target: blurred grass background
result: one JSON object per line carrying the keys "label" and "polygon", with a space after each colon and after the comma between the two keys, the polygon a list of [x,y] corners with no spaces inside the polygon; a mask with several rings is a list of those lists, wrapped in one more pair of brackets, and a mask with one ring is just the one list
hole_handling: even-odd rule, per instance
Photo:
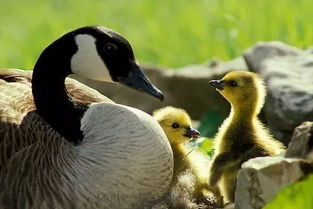
{"label": "blurred grass background", "polygon": [[202,63],[213,57],[218,57],[226,60],[238,56],[248,47],[259,41],[279,40],[298,47],[304,47],[312,45],[313,37],[313,1],[309,0],[223,0],[87,0],[0,0],[0,68],[8,68],[13,67],[31,69],[43,48],[62,34],[80,26],[98,24],[109,27],[123,34],[133,45],[137,58],[141,62],[146,62],[173,68],[181,67],[189,64]]}

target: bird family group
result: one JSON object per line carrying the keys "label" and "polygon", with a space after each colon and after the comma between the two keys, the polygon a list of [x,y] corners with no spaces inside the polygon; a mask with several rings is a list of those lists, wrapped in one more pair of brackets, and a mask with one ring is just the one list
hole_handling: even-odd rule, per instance
{"label": "bird family group", "polygon": [[221,207],[235,201],[235,195],[237,176],[242,164],[252,158],[277,155],[284,151],[284,145],[274,138],[258,118],[264,102],[266,91],[262,78],[253,72],[233,71],[218,80],[207,81],[211,86],[229,102],[231,109],[228,117],[220,127],[214,139],[214,154],[211,160],[202,159],[190,152],[185,143],[201,135],[192,125],[191,119],[185,110],[170,106],[157,109],[150,115],[138,109],[116,103],[107,97],[77,81],[67,77],[72,74],[96,81],[118,83],[145,93],[162,100],[166,97],[157,87],[153,85],[141,69],[127,40],[115,31],[101,26],[86,26],[67,33],[46,47],[40,55],[32,71],[13,69],[0,70],[0,209],[102,209],[179,208],[204,208]]}

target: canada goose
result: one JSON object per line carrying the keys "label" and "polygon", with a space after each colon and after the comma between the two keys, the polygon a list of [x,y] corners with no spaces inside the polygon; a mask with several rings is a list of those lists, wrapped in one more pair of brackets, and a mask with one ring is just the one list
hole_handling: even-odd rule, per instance
{"label": "canada goose", "polygon": [[259,120],[257,116],[260,112],[263,106],[266,94],[266,90],[262,80],[257,74],[250,72],[238,71],[234,71],[225,75],[222,80],[213,80],[209,82],[231,105],[231,111],[229,117],[224,121],[215,138],[215,151],[210,169],[209,184],[218,199],[218,203],[222,204],[223,200],[222,195],[226,201],[234,202],[234,194],[236,186],[237,175],[242,163],[249,159],[261,156],[272,156],[280,153],[284,150],[284,145],[273,138],[263,124]]}
{"label": "canada goose", "polygon": [[[191,127],[191,121],[190,117],[186,111],[182,109],[169,106],[153,111],[153,117],[156,119],[163,129],[171,145],[174,157],[174,168],[172,184],[172,188],[169,194],[170,197],[167,201],[171,204],[173,208],[198,208],[201,206],[196,203],[204,203],[205,197],[202,190],[208,190],[207,177],[202,175],[201,167],[197,166],[199,158],[195,158],[195,156],[191,154],[191,149],[184,146],[184,143],[189,141],[193,138],[197,138],[200,136],[200,132]],[[187,181],[189,185],[191,181],[192,183],[192,189],[188,184],[186,187],[185,185]],[[205,168],[204,171],[208,171]]]}
{"label": "canada goose", "polygon": [[76,74],[91,79],[107,82],[118,82],[130,87],[146,92],[158,98],[163,99],[163,95],[145,76],[135,60],[132,49],[127,40],[117,33],[109,29],[99,26],[89,26],[80,28],[66,34],[47,47],[40,56],[34,68],[31,83],[27,80],[27,76],[5,73],[0,73],[0,208],[8,209],[15,208],[33,209],[86,208],[141,208],[162,197],[167,190],[171,180],[173,169],[173,156],[165,134],[159,125],[151,116],[137,109],[113,103],[103,97],[94,99],[105,102],[88,105],[94,98],[85,98],[75,99],[75,89],[72,97],[66,92],[65,79],[69,74]]}

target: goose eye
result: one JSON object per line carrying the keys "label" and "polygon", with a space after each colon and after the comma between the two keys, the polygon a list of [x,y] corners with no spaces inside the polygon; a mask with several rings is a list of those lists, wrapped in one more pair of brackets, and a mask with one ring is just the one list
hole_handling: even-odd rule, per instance
{"label": "goose eye", "polygon": [[111,43],[107,43],[104,47],[104,49],[106,53],[111,55],[115,53],[117,50],[117,46],[115,44]]}
{"label": "goose eye", "polygon": [[179,124],[178,123],[174,123],[173,122],[172,127],[176,129],[179,128]]}
{"label": "goose eye", "polygon": [[238,85],[237,84],[235,81],[231,81],[230,84],[230,85],[234,87]]}

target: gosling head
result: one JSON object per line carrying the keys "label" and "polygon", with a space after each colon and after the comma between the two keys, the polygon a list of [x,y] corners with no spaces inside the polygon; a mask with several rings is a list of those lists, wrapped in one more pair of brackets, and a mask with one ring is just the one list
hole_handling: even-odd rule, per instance
{"label": "gosling head", "polygon": [[265,85],[264,87],[263,80],[256,74],[251,72],[241,71],[234,71],[227,74],[220,80],[212,80],[208,82],[227,100],[231,103],[234,108],[245,109],[251,109],[257,114],[259,113],[263,105],[266,92]]}
{"label": "gosling head", "polygon": [[180,144],[188,141],[192,139],[193,138],[197,138],[200,136],[200,132],[195,129],[191,127],[191,120],[188,114],[187,114],[185,110],[169,106],[155,111],[153,114],[153,116],[158,122],[161,126],[166,134],[171,144]]}
{"label": "gosling head", "polygon": [[135,89],[145,92],[162,100],[163,100],[163,93],[154,86],[144,74],[140,68],[136,60],[131,46],[128,41],[119,34],[107,28],[100,26],[87,26],[75,30],[64,35],[46,48],[40,56],[34,68],[34,77],[38,73],[42,73],[40,77],[45,76],[42,69],[52,70],[59,77],[65,78],[70,74],[76,74],[85,78],[99,81],[110,82],[118,82]]}

